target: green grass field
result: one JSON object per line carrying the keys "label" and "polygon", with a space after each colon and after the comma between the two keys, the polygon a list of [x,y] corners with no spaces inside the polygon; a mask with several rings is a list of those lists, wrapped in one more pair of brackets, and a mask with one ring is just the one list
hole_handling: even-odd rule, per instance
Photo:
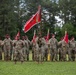
{"label": "green grass field", "polygon": [[7,62],[3,61],[0,61],[0,75],[76,75],[76,62],[43,62],[42,64],[38,64],[35,62],[25,62],[22,64],[19,62],[16,63],[18,64],[14,64],[13,60],[11,63],[11,61]]}

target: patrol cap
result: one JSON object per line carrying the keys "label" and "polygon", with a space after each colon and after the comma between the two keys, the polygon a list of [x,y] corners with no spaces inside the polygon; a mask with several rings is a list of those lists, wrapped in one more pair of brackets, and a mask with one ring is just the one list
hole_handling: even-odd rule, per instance
{"label": "patrol cap", "polygon": [[28,38],[26,34],[25,37],[26,40]]}
{"label": "patrol cap", "polygon": [[55,36],[55,34],[52,34],[52,36]]}
{"label": "patrol cap", "polygon": [[52,34],[52,37],[55,37],[55,34]]}
{"label": "patrol cap", "polygon": [[72,36],[71,39],[72,41],[74,38],[74,36]]}
{"label": "patrol cap", "polygon": [[6,36],[9,36],[9,34],[6,34]]}
{"label": "patrol cap", "polygon": [[22,39],[25,39],[25,36],[22,36]]}
{"label": "patrol cap", "polygon": [[65,38],[63,37],[62,36],[60,40],[63,40]]}
{"label": "patrol cap", "polygon": [[6,34],[5,37],[9,37],[9,34]]}

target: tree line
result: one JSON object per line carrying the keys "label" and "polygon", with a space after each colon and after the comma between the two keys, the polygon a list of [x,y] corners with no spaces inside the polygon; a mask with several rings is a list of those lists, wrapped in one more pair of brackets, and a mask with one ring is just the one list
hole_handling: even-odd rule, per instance
{"label": "tree line", "polygon": [[[43,35],[45,36],[47,33],[48,29],[50,29],[50,33],[55,33],[58,40],[60,40],[61,37],[64,36],[65,30],[67,30],[69,35],[69,38],[74,35],[76,39],[76,1],[74,0],[0,0],[0,35],[3,39],[5,36],[5,34],[9,34],[12,38],[13,39],[15,35],[16,35],[19,30],[22,36],[23,35],[27,35],[31,40],[33,35],[34,30],[37,30],[38,33],[39,27],[41,24],[41,30]],[[28,20],[29,20],[32,15],[36,13],[38,6],[39,5],[41,5],[42,11],[41,15],[42,15],[41,23],[33,27],[29,32],[25,33],[23,31],[23,29],[22,31],[24,25],[27,21]],[[61,25],[61,21],[59,21],[55,18],[56,16],[60,18],[63,22]],[[62,24],[62,28],[61,26]]]}

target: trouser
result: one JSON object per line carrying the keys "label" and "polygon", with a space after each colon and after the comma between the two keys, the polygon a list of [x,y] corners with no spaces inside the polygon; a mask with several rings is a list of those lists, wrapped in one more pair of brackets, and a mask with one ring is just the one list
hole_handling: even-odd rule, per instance
{"label": "trouser", "polygon": [[39,53],[38,47],[37,49],[35,45],[32,49],[32,60],[34,61],[38,61],[38,57]]}
{"label": "trouser", "polygon": [[75,51],[75,62],[76,60],[76,49]]}
{"label": "trouser", "polygon": [[2,51],[0,51],[0,60],[2,60]]}
{"label": "trouser", "polygon": [[29,50],[30,49],[26,50],[27,57],[27,61],[29,61]]}
{"label": "trouser", "polygon": [[27,59],[26,49],[24,46],[23,50],[23,54],[25,62]]}
{"label": "trouser", "polygon": [[59,60],[62,61],[62,53],[61,55],[62,51],[61,48],[58,48]]}
{"label": "trouser", "polygon": [[68,53],[68,57],[69,61],[72,61],[72,49],[69,48],[67,52]]}
{"label": "trouser", "polygon": [[72,61],[75,61],[75,57],[76,51],[72,49],[71,51],[71,55]]}
{"label": "trouser", "polygon": [[32,60],[34,61],[35,60],[34,57],[34,51],[32,49]]}
{"label": "trouser", "polygon": [[52,47],[50,53],[51,51],[51,59],[52,61],[56,61],[57,59],[57,50],[53,48]]}
{"label": "trouser", "polygon": [[62,47],[62,51],[61,52],[62,56],[62,60],[65,61],[66,61],[66,54],[68,54],[67,49],[66,47]]}
{"label": "trouser", "polygon": [[0,46],[0,60],[2,60],[2,48]]}
{"label": "trouser", "polygon": [[44,60],[44,48],[43,47],[39,47],[38,51],[36,53],[37,61],[39,62],[43,62]]}
{"label": "trouser", "polygon": [[24,58],[23,60],[24,56],[22,50],[15,50],[14,53],[14,60],[16,61],[21,60],[19,61],[24,61]]}
{"label": "trouser", "polygon": [[11,59],[10,50],[5,50],[4,53],[4,59],[6,60],[10,60]]}
{"label": "trouser", "polygon": [[48,49],[46,49],[45,52],[45,61],[47,61],[48,55]]}

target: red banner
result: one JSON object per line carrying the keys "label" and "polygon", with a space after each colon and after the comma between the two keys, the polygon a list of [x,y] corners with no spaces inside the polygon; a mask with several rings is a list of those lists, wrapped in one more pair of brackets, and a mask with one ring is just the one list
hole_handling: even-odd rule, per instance
{"label": "red banner", "polygon": [[66,30],[65,33],[64,39],[67,44],[68,42],[68,34]]}
{"label": "red banner", "polygon": [[20,32],[19,31],[15,37],[15,40],[19,39],[16,37],[19,36],[20,36]]}
{"label": "red banner", "polygon": [[23,29],[25,33],[29,31],[32,27],[41,22],[41,7],[39,5],[38,10],[36,13],[37,14],[35,14],[28,20],[24,26],[24,29]]}
{"label": "red banner", "polygon": [[49,38],[49,28],[48,31],[46,38],[46,42],[48,42]]}

